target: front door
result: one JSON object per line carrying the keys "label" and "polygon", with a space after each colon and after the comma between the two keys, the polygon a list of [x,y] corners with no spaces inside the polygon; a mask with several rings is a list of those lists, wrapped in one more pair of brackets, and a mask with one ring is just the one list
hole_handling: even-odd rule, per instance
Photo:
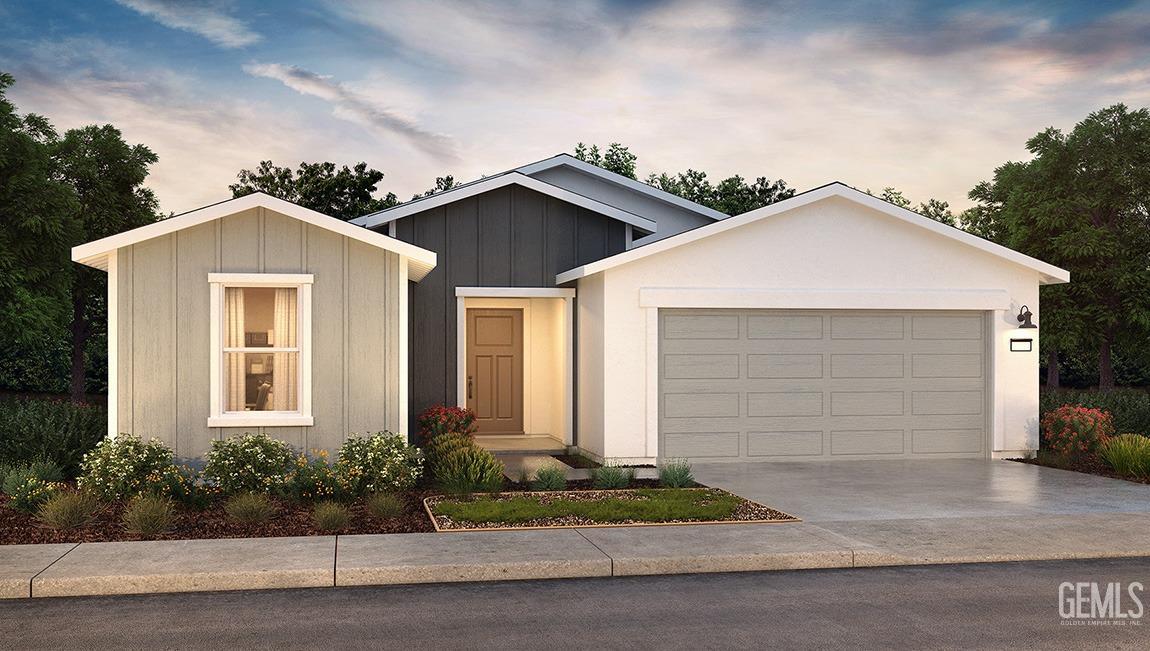
{"label": "front door", "polygon": [[467,309],[467,340],[467,407],[475,411],[478,434],[523,434],[523,311],[519,309]]}

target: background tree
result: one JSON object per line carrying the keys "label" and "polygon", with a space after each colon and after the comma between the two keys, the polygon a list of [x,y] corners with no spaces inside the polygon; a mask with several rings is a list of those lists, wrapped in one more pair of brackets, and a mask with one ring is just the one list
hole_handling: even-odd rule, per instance
{"label": "background tree", "polygon": [[435,186],[419,194],[413,195],[412,200],[418,199],[431,196],[435,194],[449,190],[462,184],[455,180],[453,174],[440,177],[436,177]]}
{"label": "background tree", "polygon": [[71,217],[79,206],[70,188],[56,178],[52,149],[59,136],[45,118],[32,114],[20,115],[4,93],[15,81],[11,75],[0,72],[0,379],[12,388],[64,390],[56,379],[62,377],[65,329],[69,313],[70,247],[77,237]]}
{"label": "background tree", "polygon": [[376,196],[377,186],[384,177],[383,173],[361,162],[350,168],[345,165],[339,168],[332,162],[300,163],[297,170],[277,166],[271,161],[265,160],[260,162],[255,170],[244,169],[237,174],[237,183],[228,186],[234,198],[244,196],[258,191],[343,220],[349,220],[396,205],[398,200],[395,194],[390,192],[381,197]]}
{"label": "background tree", "polygon": [[[952,226],[959,226],[958,220],[949,206],[948,202],[932,198],[915,208],[912,201],[906,197],[902,192],[892,187],[885,187],[878,197],[897,206],[913,211],[939,222]],[[876,197],[871,190],[867,189],[866,193]]]}
{"label": "background tree", "polygon": [[1105,390],[1115,387],[1114,352],[1119,345],[1143,344],[1150,329],[1150,110],[1131,111],[1124,105],[1118,104],[1091,114],[1067,134],[1051,127],[1028,140],[1027,148],[1035,157],[1026,163],[1010,162],[996,169],[993,180],[981,183],[969,194],[980,206],[978,229],[1001,238],[1003,244],[1070,270],[1073,283],[1043,288],[1043,344],[1052,350],[1053,382],[1057,382],[1058,353],[1079,345],[1093,345],[1098,367],[1098,386]]}
{"label": "background tree", "polygon": [[[68,131],[53,147],[57,179],[71,188],[77,200],[70,219],[73,226],[69,246],[106,237],[158,220],[158,203],[152,191],[143,185],[151,165],[157,162],[157,156],[146,146],[126,144],[120,131],[111,125],[94,125]],[[88,348],[93,335],[106,336],[106,307],[104,298],[107,280],[106,274],[81,265],[72,265],[71,270],[71,376],[70,391],[73,401],[82,402],[87,392],[87,372],[89,355],[98,355],[107,362],[105,346]]]}
{"label": "background tree", "polygon": [[617,143],[611,143],[605,151],[601,152],[597,145],[588,146],[580,141],[575,147],[574,156],[578,159],[617,174],[636,180],[636,168],[637,156],[629,151],[629,148]]}

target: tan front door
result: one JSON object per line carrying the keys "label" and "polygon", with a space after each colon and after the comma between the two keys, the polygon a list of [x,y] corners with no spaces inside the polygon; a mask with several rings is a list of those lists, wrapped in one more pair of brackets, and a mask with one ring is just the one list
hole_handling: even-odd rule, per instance
{"label": "tan front door", "polygon": [[467,309],[467,406],[477,414],[478,434],[523,434],[523,312],[519,309]]}

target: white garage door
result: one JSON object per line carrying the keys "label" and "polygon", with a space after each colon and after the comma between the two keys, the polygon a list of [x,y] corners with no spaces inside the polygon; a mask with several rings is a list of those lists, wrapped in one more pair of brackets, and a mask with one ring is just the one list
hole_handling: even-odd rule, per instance
{"label": "white garage door", "polygon": [[930,312],[667,309],[660,311],[660,455],[693,459],[980,457],[986,454],[987,373],[984,317],[978,312]]}

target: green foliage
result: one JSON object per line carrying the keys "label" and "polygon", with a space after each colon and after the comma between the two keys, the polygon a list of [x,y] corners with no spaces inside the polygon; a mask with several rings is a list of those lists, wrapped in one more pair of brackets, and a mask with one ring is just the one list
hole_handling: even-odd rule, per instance
{"label": "green foliage", "polygon": [[300,454],[296,459],[294,468],[289,472],[283,487],[284,494],[293,500],[331,499],[339,500],[348,497],[351,492],[347,481],[335,466],[328,462],[328,454],[326,450],[315,450],[311,456]]}
{"label": "green foliage", "polygon": [[1074,404],[1102,410],[1112,414],[1114,431],[1139,433],[1150,436],[1150,393],[1142,390],[1126,389],[1107,391],[1053,390],[1045,388],[1040,395],[1040,413],[1043,418],[1064,404]]}
{"label": "green foliage", "polygon": [[60,466],[68,477],[76,476],[84,454],[92,450],[107,433],[106,411],[100,407],[80,405],[60,400],[23,398],[19,399],[0,399],[0,459],[10,463],[28,462],[35,460],[49,460]]}
{"label": "green foliage", "polygon": [[403,436],[384,431],[368,436],[350,435],[340,448],[336,468],[353,495],[394,490],[404,490],[413,486],[421,476],[423,468],[423,455],[419,449],[407,444]]}
{"label": "green foliage", "polygon": [[565,490],[567,486],[566,472],[561,468],[554,466],[544,466],[537,470],[534,477],[531,482],[530,486],[532,491],[558,491]]}
{"label": "green foliage", "polygon": [[441,460],[437,477],[438,482],[445,491],[455,494],[469,494],[475,492],[497,492],[502,486],[504,469],[503,465],[491,452],[472,444],[467,447],[455,449],[445,455]]}
{"label": "green foliage", "polygon": [[436,177],[435,184],[433,187],[419,194],[413,195],[412,200],[428,197],[454,188],[462,184],[455,180],[454,175],[448,175],[441,177]]}
{"label": "green foliage", "polygon": [[123,514],[123,521],[125,528],[128,532],[147,537],[152,537],[170,530],[174,523],[176,515],[173,503],[167,498],[150,495],[140,495],[133,499]]}
{"label": "green foliage", "polygon": [[793,196],[796,192],[787,186],[784,180],[771,181],[765,177],[759,177],[750,183],[739,174],[722,180],[717,184],[712,183],[705,172],[689,169],[685,172],[671,175],[665,173],[649,175],[646,180],[648,184],[691,201],[729,215],[736,215],[760,208]]}
{"label": "green foliage", "polygon": [[1132,351],[1143,347],[1150,324],[1150,225],[1145,189],[1150,186],[1150,109],[1132,111],[1120,103],[1090,114],[1068,134],[1050,127],[1025,143],[1033,157],[1028,162],[1008,162],[995,170],[993,180],[980,183],[968,195],[980,205],[970,216],[970,231],[1071,271],[1072,283],[1043,287],[1041,299],[1044,349],[1058,353],[1088,348],[1093,351],[1099,370],[1099,387],[1109,389],[1115,385],[1111,353],[1122,346]]}
{"label": "green foliage", "polygon": [[1150,478],[1150,438],[1139,434],[1127,433],[1109,439],[1101,445],[1099,453],[1100,457],[1119,474],[1123,476],[1145,480]]}
{"label": "green foliage", "polygon": [[255,170],[242,169],[237,176],[237,183],[228,186],[235,199],[259,191],[342,220],[349,220],[398,204],[396,195],[388,193],[381,198],[376,196],[377,187],[385,174],[375,169],[369,169],[364,161],[350,168],[345,165],[339,168],[332,162],[301,163],[296,171],[288,167],[278,167],[268,160],[260,162]]}
{"label": "green foliage", "polygon": [[207,454],[203,477],[212,482],[225,494],[229,495],[244,492],[258,492],[265,493],[280,489],[295,466],[296,456],[288,444],[261,433],[257,434],[246,433],[241,436],[212,441],[211,448]]}
{"label": "green foliage", "polygon": [[629,151],[629,148],[618,143],[612,143],[602,153],[597,145],[588,146],[580,141],[576,146],[574,152],[575,158],[609,171],[637,181],[636,170],[637,156]]}
{"label": "green foliage", "polygon": [[90,452],[83,457],[78,485],[81,489],[91,492],[101,500],[108,501],[135,496],[142,492],[153,474],[165,472],[173,465],[172,450],[156,438],[144,443],[137,435],[120,434],[114,438],[105,438]]}
{"label": "green foliage", "polygon": [[100,506],[99,500],[89,493],[70,491],[59,491],[42,503],[37,512],[37,519],[45,525],[53,529],[62,530],[73,529],[82,526],[90,521]]}
{"label": "green foliage", "polygon": [[[924,203],[920,203],[916,209],[912,201],[904,196],[902,192],[892,187],[886,187],[878,197],[883,200],[902,208],[914,211],[922,215],[947,225],[957,226],[957,219],[950,207],[948,202],[932,198]],[[875,196],[868,188],[865,193]]]}
{"label": "green foliage", "polygon": [[627,488],[634,478],[634,468],[625,466],[606,464],[591,470],[591,477],[593,486],[598,489],[620,489]]}
{"label": "green foliage", "polygon": [[403,500],[397,495],[392,493],[383,492],[371,494],[366,498],[365,503],[368,512],[374,517],[385,519],[397,517],[405,511],[406,507]]}
{"label": "green foliage", "polygon": [[30,479],[34,479],[44,483],[57,483],[64,479],[59,467],[47,462],[35,462],[30,464],[23,464],[7,466],[3,469],[3,480],[1,484],[4,493],[11,495],[15,492],[16,488]]}
{"label": "green foliage", "polygon": [[661,486],[669,488],[687,488],[695,485],[695,481],[692,472],[691,465],[684,460],[668,460],[659,466],[659,482]]}
{"label": "green foliage", "polygon": [[22,467],[9,472],[4,481],[3,492],[10,497],[10,505],[16,509],[31,513],[37,511],[40,506],[54,495],[63,489],[64,485],[44,478],[30,467]]}
{"label": "green foliage", "polygon": [[230,518],[244,525],[251,525],[262,524],[270,520],[276,513],[276,508],[267,495],[262,493],[243,493],[229,497],[224,506],[225,511]]}
{"label": "green foliage", "polygon": [[1099,448],[1114,432],[1113,420],[1110,414],[1100,410],[1070,404],[1059,407],[1042,418],[1041,424],[1044,448],[1067,459],[1078,459],[1097,452]]}
{"label": "green foliage", "polygon": [[529,494],[512,497],[504,496],[496,498],[484,496],[468,500],[439,502],[434,508],[435,514],[446,516],[458,522],[515,524],[557,518],[577,518],[595,523],[697,521],[723,520],[731,517],[742,500],[734,495],[719,490],[638,489],[631,495],[622,495],[596,500],[546,499]]}
{"label": "green foliage", "polygon": [[421,438],[425,442],[429,442],[439,436],[446,434],[460,434],[470,437],[476,432],[475,414],[471,409],[459,407],[450,407],[442,405],[435,405],[423,411],[418,417]]}
{"label": "green foliage", "polygon": [[163,468],[155,470],[147,475],[140,486],[138,493],[170,498],[176,502],[192,508],[201,510],[207,507],[216,491],[213,487],[208,486],[199,481],[198,474],[190,467],[171,464]]}
{"label": "green foliage", "polygon": [[433,478],[438,479],[445,473],[444,462],[453,452],[474,447],[475,443],[470,437],[462,434],[449,433],[434,437],[425,447],[427,465]]}
{"label": "green foliage", "polygon": [[313,522],[318,530],[329,532],[336,532],[345,529],[351,522],[351,512],[345,505],[330,501],[324,501],[315,505],[313,512]]}

